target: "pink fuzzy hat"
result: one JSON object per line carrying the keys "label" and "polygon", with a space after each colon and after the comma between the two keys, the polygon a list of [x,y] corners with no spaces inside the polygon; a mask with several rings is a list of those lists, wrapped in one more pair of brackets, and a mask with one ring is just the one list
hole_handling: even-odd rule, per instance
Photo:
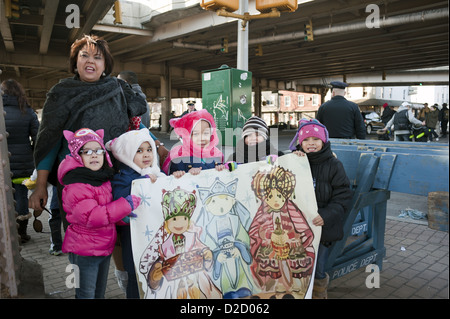
{"label": "pink fuzzy hat", "polygon": [[309,137],[316,137],[322,140],[324,144],[328,142],[328,132],[325,126],[315,119],[307,120],[308,119],[303,119],[299,121],[299,128],[295,137],[291,142],[290,147],[291,150],[295,150],[296,143],[301,144],[303,140]]}
{"label": "pink fuzzy hat", "polygon": [[212,133],[211,143],[218,144],[218,137],[216,131],[216,124],[212,115],[205,109],[200,109],[202,110],[195,111],[178,118],[174,118],[170,119],[169,124],[173,127],[176,134],[184,139],[190,139],[192,131],[197,123],[201,120],[207,121],[210,125]]}
{"label": "pink fuzzy hat", "polygon": [[108,152],[107,152],[103,142],[104,130],[100,129],[96,131],[94,131],[88,128],[83,128],[78,130],[74,133],[64,129],[63,133],[68,142],[68,147],[73,158],[82,164],[83,162],[79,153],[80,149],[87,143],[91,141],[97,141],[105,151],[106,160],[111,168],[113,166],[110,158]]}

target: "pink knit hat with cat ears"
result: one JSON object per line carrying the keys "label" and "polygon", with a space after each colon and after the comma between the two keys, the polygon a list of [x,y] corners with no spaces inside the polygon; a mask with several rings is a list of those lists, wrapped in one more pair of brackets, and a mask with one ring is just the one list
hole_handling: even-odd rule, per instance
{"label": "pink knit hat with cat ears", "polygon": [[80,149],[87,143],[91,141],[97,141],[105,151],[105,156],[108,163],[111,168],[113,166],[109,155],[105,147],[103,142],[104,130],[100,129],[96,131],[94,131],[88,128],[83,128],[78,130],[74,133],[68,130],[64,130],[63,133],[68,142],[68,147],[73,158],[82,164],[83,164],[83,160],[79,154]]}
{"label": "pink knit hat with cat ears", "polygon": [[328,141],[328,132],[325,126],[315,119],[307,120],[308,119],[303,119],[299,121],[299,128],[294,138],[291,142],[289,148],[295,151],[297,142],[301,145],[304,139],[311,137],[316,137],[320,139],[325,143],[329,142]]}

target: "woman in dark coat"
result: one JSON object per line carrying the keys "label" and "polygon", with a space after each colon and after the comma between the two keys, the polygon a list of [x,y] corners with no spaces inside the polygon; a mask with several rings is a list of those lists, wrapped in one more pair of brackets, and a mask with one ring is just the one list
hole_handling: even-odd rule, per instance
{"label": "woman in dark coat", "polygon": [[[106,41],[95,36],[86,35],[72,44],[70,54],[70,70],[75,77],[63,79],[49,90],[43,109],[42,120],[38,135],[34,155],[37,172],[36,188],[30,198],[30,207],[39,210],[46,205],[48,197],[47,190],[47,180],[56,184],[56,179],[52,178],[57,169],[57,166],[69,152],[66,141],[63,137],[63,130],[76,131],[81,128],[89,128],[93,130],[104,129],[104,140],[109,141],[126,132],[129,128],[131,119],[145,113],[147,109],[147,103],[143,97],[133,91],[131,87],[124,81],[110,76],[114,65],[113,59]],[[60,206],[64,228],[68,227],[64,212]],[[58,197],[61,198],[62,187],[58,185]]]}
{"label": "woman in dark coat", "polygon": [[350,183],[342,164],[332,153],[327,130],[321,123],[316,120],[308,120],[302,119],[299,124],[299,129],[290,146],[290,149],[300,156],[307,156],[310,165],[314,186],[319,216],[313,219],[313,224],[317,226],[322,226],[322,231],[317,258],[316,269],[313,292],[313,298],[326,298],[329,279],[328,275],[325,271],[325,267],[328,256],[328,248],[332,242],[337,241],[343,238],[343,228],[345,215],[350,207],[353,193],[350,187]]}
{"label": "woman in dark coat", "polygon": [[18,214],[17,221],[19,225],[19,233],[22,243],[27,242],[31,237],[26,233],[28,221],[31,215],[28,209],[28,190],[26,186],[21,183],[25,178],[29,178],[32,174],[34,169],[33,152],[33,148],[39,127],[39,122],[36,114],[27,101],[25,91],[20,83],[10,78],[9,80],[3,81],[1,85],[2,97],[5,113],[6,111],[5,120],[6,130],[9,134],[7,141],[9,154],[11,152],[10,163],[10,167],[12,174],[13,186],[15,190],[14,195],[14,199],[16,202],[16,210]]}

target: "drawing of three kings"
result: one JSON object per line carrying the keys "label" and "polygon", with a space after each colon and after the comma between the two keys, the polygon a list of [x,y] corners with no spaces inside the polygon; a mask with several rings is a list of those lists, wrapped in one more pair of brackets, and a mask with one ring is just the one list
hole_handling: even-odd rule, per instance
{"label": "drawing of three kings", "polygon": [[[304,298],[310,283],[314,267],[315,251],[312,244],[314,235],[302,212],[291,199],[293,195],[296,182],[294,173],[279,166],[275,166],[269,171],[257,172],[253,177],[251,185],[252,190],[261,203],[253,219],[246,207],[235,198],[238,178],[226,184],[217,178],[210,187],[199,187],[191,192],[178,187],[170,191],[163,190],[162,201],[162,208],[165,221],[143,253],[140,261],[139,270],[146,278],[148,287],[146,298],[237,298],[252,297],[269,298],[276,295],[283,298]],[[197,204],[197,193],[203,204],[201,211],[195,217],[193,214]]]}

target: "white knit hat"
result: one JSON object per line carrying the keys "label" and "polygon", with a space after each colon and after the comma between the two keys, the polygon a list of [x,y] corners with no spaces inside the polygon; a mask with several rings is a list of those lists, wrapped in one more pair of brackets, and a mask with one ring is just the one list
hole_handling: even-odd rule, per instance
{"label": "white knit hat", "polygon": [[401,105],[405,107],[411,107],[412,106],[411,103],[410,103],[406,101],[404,101]]}
{"label": "white knit hat", "polygon": [[[148,128],[141,128],[143,129],[129,131],[106,143],[106,148],[111,151],[115,158],[124,164],[135,170],[137,172],[142,176],[149,174],[161,175],[158,165],[158,157],[155,143],[150,134]],[[142,169],[138,166],[133,161],[137,151],[142,143],[148,142],[152,148],[153,158],[152,166],[147,168]]]}

